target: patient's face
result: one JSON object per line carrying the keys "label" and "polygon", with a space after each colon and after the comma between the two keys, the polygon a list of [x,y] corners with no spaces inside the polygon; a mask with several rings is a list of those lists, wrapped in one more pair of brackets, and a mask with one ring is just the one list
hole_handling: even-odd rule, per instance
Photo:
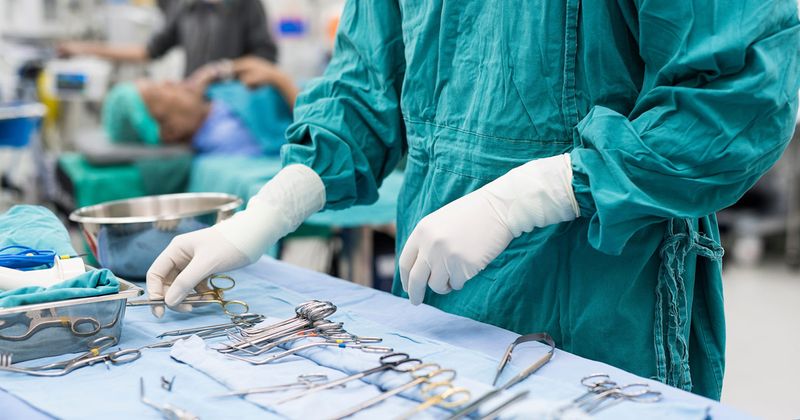
{"label": "patient's face", "polygon": [[161,140],[166,143],[176,143],[189,141],[202,124],[207,114],[208,105],[199,93],[183,85],[173,82],[139,81],[137,85],[144,101],[154,119],[159,123],[160,130],[159,135]]}

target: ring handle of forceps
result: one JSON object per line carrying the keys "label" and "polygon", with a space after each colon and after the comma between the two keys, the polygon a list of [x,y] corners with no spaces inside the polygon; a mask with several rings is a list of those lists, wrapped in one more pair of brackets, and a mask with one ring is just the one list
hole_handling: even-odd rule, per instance
{"label": "ring handle of forceps", "polygon": [[[436,399],[440,400],[433,404],[445,408],[452,408],[460,406],[469,401],[471,397],[471,393],[468,389],[461,387],[454,387],[451,381],[441,381],[437,382],[432,382],[422,388],[421,392],[429,397],[427,400]],[[463,393],[464,397],[462,399],[452,400],[450,398]],[[434,391],[440,388],[445,388],[445,390],[438,394],[434,394]]]}
{"label": "ring handle of forceps", "polygon": [[[87,337],[92,336],[98,333],[102,328],[100,322],[96,319],[89,317],[83,317],[81,318],[77,318],[70,320],[70,329],[73,335],[80,337]],[[91,326],[91,331],[81,331],[78,329],[80,325],[84,325],[87,324]]]}
{"label": "ring handle of forceps", "polygon": [[[212,290],[222,291],[226,291],[230,290],[234,288],[236,284],[235,280],[231,277],[227,275],[221,274],[216,274],[209,277],[207,281]],[[221,281],[222,285],[219,284]]]}

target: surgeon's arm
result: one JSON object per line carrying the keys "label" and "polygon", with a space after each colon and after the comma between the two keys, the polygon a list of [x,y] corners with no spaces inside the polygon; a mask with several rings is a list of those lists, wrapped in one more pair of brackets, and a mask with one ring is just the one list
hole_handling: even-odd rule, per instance
{"label": "surgeon's arm", "polygon": [[70,56],[89,55],[114,61],[137,62],[142,62],[148,60],[149,56],[147,50],[144,46],[134,45],[116,45],[97,42],[70,41],[59,44],[57,49],[60,55],[70,57]]}
{"label": "surgeon's arm", "polygon": [[638,22],[631,29],[639,41],[641,56],[645,64],[644,86],[632,112],[626,116],[604,107],[596,107],[577,125],[581,145],[572,151],[573,185],[582,216],[590,218],[589,241],[598,250],[613,254],[619,253],[636,230],[669,218],[694,218],[708,215],[734,203],[778,159],[791,137],[797,110],[800,34],[795,0],[764,1],[692,1],[652,0],[638,2]]}
{"label": "surgeon's arm", "polygon": [[347,1],[336,39],[333,58],[323,77],[312,82],[298,97],[294,112],[295,122],[287,131],[288,144],[282,151],[284,165],[301,164],[310,167],[320,176],[325,186],[328,208],[342,208],[355,204],[371,203],[377,200],[379,184],[395,167],[402,155],[405,141],[399,94],[404,75],[405,63],[399,6],[396,1]]}

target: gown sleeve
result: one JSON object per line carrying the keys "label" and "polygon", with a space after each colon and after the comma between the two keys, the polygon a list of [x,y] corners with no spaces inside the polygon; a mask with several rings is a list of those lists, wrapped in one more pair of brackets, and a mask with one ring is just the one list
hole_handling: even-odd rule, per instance
{"label": "gown sleeve", "polygon": [[800,28],[795,0],[758,1],[744,0],[636,0],[631,3],[638,16],[631,30],[637,40],[644,67],[643,85],[632,111],[626,116],[601,106],[595,106],[577,126],[577,146],[571,153],[574,174],[573,185],[583,218],[589,218],[589,243],[601,252],[619,254],[627,242],[638,230],[669,218],[699,218],[720,210],[736,202],[779,158],[791,138],[797,113],[800,45]]}
{"label": "gown sleeve", "polygon": [[379,184],[395,167],[406,149],[405,134],[401,112],[399,94],[405,71],[405,60],[399,6],[395,1],[371,1],[351,0],[346,3],[336,38],[333,57],[323,76],[311,82],[298,97],[294,113],[295,122],[287,129],[288,144],[282,148],[282,164],[302,164],[311,168],[321,177],[326,189],[326,208],[338,209],[357,204],[368,204],[377,200]]}

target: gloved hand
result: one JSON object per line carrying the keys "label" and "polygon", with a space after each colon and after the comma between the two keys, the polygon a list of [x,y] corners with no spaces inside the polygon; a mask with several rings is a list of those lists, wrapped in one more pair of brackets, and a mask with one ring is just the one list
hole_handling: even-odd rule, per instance
{"label": "gloved hand", "polygon": [[[205,281],[210,275],[241,267],[257,261],[266,250],[287,234],[293,231],[308,217],[322,208],[325,202],[325,189],[320,177],[311,169],[302,165],[291,165],[284,168],[253,197],[249,200],[246,210],[239,212],[232,217],[211,227],[175,237],[155,261],[147,273],[147,291],[151,299],[164,298],[166,305],[176,310],[185,311],[191,310],[191,305],[186,304],[180,305],[187,295],[196,289],[205,290]],[[153,306],[153,313],[158,317],[163,316],[164,306]]]}
{"label": "gloved hand", "polygon": [[399,257],[400,275],[403,288],[408,294],[412,304],[421,304],[428,286],[436,293],[444,294],[463,288],[464,284],[480,272],[504,250],[513,239],[536,228],[574,219],[579,216],[579,209],[572,188],[572,174],[570,154],[565,154],[548,158],[531,161],[514,169],[483,187],[446,205],[422,219],[412,232]]}

